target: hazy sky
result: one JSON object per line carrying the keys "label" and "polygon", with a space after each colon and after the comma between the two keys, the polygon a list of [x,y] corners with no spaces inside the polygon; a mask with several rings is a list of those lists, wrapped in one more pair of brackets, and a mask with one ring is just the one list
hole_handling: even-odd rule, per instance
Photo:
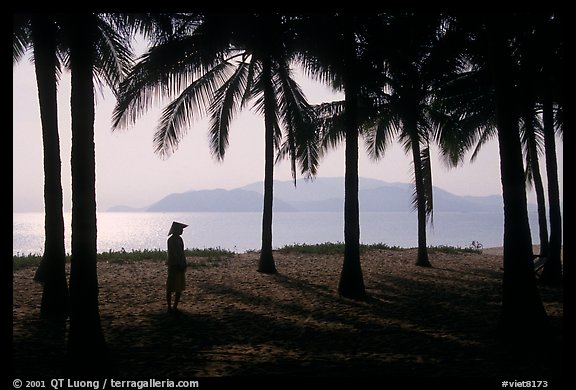
{"label": "hazy sky", "polygon": [[[153,135],[163,106],[152,109],[128,130],[111,132],[111,114],[115,103],[113,95],[108,91],[97,93],[96,119],[95,127],[97,198],[98,211],[104,211],[113,205],[146,206],[173,192],[218,188],[229,189],[264,180],[264,132],[263,119],[249,110],[239,114],[232,123],[229,147],[224,161],[220,163],[212,158],[209,149],[207,119],[194,123],[174,154],[163,161],[153,150]],[[13,67],[13,211],[41,211],[43,207],[43,195],[42,138],[34,67],[27,58]],[[435,148],[433,164],[433,184],[457,195],[488,195],[501,194],[498,149],[498,144],[494,141],[484,147],[474,164],[466,163],[458,169],[449,169],[439,160]],[[412,178],[411,160],[398,145],[390,148],[384,158],[376,162],[369,160],[361,140],[359,171],[360,176],[392,182],[410,182]],[[61,78],[58,97],[64,207],[67,211],[71,208],[70,152],[71,139],[70,126],[70,75],[66,71]],[[344,146],[328,153],[321,162],[318,177],[344,176]],[[312,104],[336,99],[331,90],[300,76],[301,86]],[[291,176],[289,164],[283,161],[275,167],[275,180],[289,180]],[[560,141],[557,145],[560,174],[563,178],[562,150],[563,146]],[[531,193],[528,199],[535,201]]]}

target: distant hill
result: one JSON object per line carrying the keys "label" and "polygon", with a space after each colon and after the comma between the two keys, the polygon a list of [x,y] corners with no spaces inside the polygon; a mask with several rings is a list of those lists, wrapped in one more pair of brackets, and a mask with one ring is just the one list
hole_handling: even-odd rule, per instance
{"label": "distant hill", "polygon": [[[183,193],[171,194],[146,208],[146,211],[159,211],[166,212],[177,211],[200,212],[256,212],[262,210],[263,196],[257,192],[240,189],[228,190],[217,189],[213,190],[190,191]],[[275,199],[274,205],[276,211],[295,211],[291,206],[279,199]]]}
{"label": "distant hill", "polygon": [[[312,181],[298,180],[295,187],[293,181],[285,181],[275,182],[274,193],[277,198],[285,201],[299,211],[341,211],[344,203],[344,178],[339,176],[334,178],[319,178]],[[375,179],[359,178],[359,196],[360,210],[367,212],[392,212],[413,211],[412,203],[413,185],[409,183],[390,183]],[[502,209],[502,197],[497,195],[480,197],[466,196],[458,196],[433,186],[434,206],[435,211],[475,212],[486,211],[498,211]],[[243,189],[259,192],[263,192],[263,185],[260,181],[243,187]]]}
{"label": "distant hill", "polygon": [[[132,208],[128,206],[117,206],[107,210],[121,212],[140,211],[161,212],[258,212],[262,210],[263,200],[263,182],[256,182],[243,187],[231,190],[220,189],[191,191],[171,194],[144,208]],[[298,180],[295,187],[293,181],[274,181],[274,210],[278,212],[289,211],[293,212],[342,211],[344,203],[344,178],[318,178],[312,181]],[[413,185],[406,183],[390,183],[374,179],[359,178],[359,194],[360,210],[364,212],[404,212],[413,210],[412,199]],[[458,196],[434,186],[433,190],[435,211],[470,212],[502,211],[502,199],[499,195],[481,197],[465,196]]]}
{"label": "distant hill", "polygon": [[108,209],[107,211],[110,212],[140,212],[147,211],[146,208],[136,208],[128,206],[122,205],[117,205],[119,206],[114,206]]}

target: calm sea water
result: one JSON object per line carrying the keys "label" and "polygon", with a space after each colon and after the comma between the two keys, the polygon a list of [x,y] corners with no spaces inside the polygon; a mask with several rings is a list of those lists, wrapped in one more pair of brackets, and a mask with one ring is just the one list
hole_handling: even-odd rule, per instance
{"label": "calm sea water", "polygon": [[[145,249],[165,249],[168,231],[173,220],[191,225],[184,230],[183,238],[187,248],[220,248],[241,252],[260,248],[261,228],[261,213],[118,213],[100,212],[98,216],[98,251]],[[503,213],[477,213],[435,212],[433,226],[428,228],[428,245],[446,245],[466,247],[473,241],[478,241],[485,247],[501,246],[503,234]],[[343,242],[343,214],[334,212],[276,212],[274,216],[273,235],[274,248],[296,243],[311,244],[329,242]],[[417,229],[416,212],[384,212],[379,213],[361,213],[361,242],[366,244],[379,243],[403,247],[417,247]],[[39,254],[43,253],[44,233],[44,213],[13,213],[13,254]],[[66,251],[70,253],[70,213],[65,213],[66,233]],[[530,213],[533,240],[537,243],[537,213]]]}

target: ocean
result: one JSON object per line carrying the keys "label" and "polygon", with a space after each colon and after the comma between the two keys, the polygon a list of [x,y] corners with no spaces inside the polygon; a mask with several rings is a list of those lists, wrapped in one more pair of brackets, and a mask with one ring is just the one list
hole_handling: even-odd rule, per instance
{"label": "ocean", "polygon": [[[187,212],[158,213],[152,212],[99,212],[97,216],[98,225],[97,248],[99,252],[126,250],[166,249],[167,235],[172,221],[177,221],[190,225],[184,231],[183,237],[186,248],[221,248],[239,253],[259,249],[261,244],[261,212],[203,212],[199,213]],[[499,212],[435,212],[433,222],[428,228],[428,246],[443,245],[469,247],[473,241],[481,243],[484,248],[502,246],[503,234],[503,214]],[[343,212],[274,212],[273,246],[277,248],[292,244],[312,244],[344,241],[343,224]],[[381,243],[408,248],[417,246],[417,225],[416,212],[365,212],[360,214],[361,242],[365,244]],[[44,213],[13,213],[13,255],[43,254],[44,241]],[[70,254],[71,216],[69,212],[64,214],[66,231],[66,251]],[[530,212],[530,219],[533,242],[538,244],[537,216],[535,212]]]}

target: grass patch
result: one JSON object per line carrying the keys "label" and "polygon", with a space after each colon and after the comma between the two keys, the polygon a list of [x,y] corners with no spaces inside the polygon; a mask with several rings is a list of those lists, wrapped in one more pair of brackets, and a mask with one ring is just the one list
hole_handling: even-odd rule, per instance
{"label": "grass patch", "polygon": [[231,258],[236,255],[234,252],[219,248],[210,248],[206,249],[186,249],[185,253],[187,257],[192,257],[194,258],[192,262],[188,262],[188,267],[193,269],[197,269],[211,267],[216,267],[223,261]]}
{"label": "grass patch", "polygon": [[[144,249],[146,250],[133,250],[129,252],[125,251],[109,251],[98,254],[98,261],[106,261],[112,263],[127,263],[146,260],[148,261],[165,262],[168,255],[166,250],[160,250],[156,249],[152,250]],[[221,248],[210,248],[202,249],[195,248],[191,249],[185,249],[185,257],[201,258],[203,261],[194,263],[195,264],[206,263],[214,264],[228,258],[234,257],[235,253]]]}
{"label": "grass patch", "polygon": [[428,253],[437,253],[454,254],[471,253],[475,253],[477,254],[482,253],[482,250],[474,247],[459,247],[443,245],[435,246],[428,247]]}
{"label": "grass patch", "polygon": [[[110,250],[106,252],[97,253],[97,261],[102,261],[119,264],[130,263],[140,261],[151,261],[164,262],[167,258],[167,251],[156,249],[146,249],[142,250],[137,250],[127,251],[123,250],[117,251]],[[221,248],[215,248],[195,249],[185,249],[185,253],[186,257],[198,258],[198,261],[193,261],[192,267],[199,267],[214,266],[221,261],[235,256],[235,253]],[[17,270],[29,267],[37,267],[40,263],[43,255],[31,254],[26,255],[17,253],[19,254],[13,255],[13,270]],[[66,263],[70,262],[69,254],[66,258]]]}
{"label": "grass patch", "polygon": [[280,253],[287,254],[291,253],[310,254],[320,254],[324,255],[343,254],[344,252],[345,244],[340,242],[335,243],[325,242],[327,243],[315,244],[296,244],[286,245],[276,250]]}
{"label": "grass patch", "polygon": [[[278,252],[286,254],[292,253],[309,254],[332,255],[339,255],[344,254],[345,244],[341,242],[332,243],[327,242],[326,243],[316,244],[295,244],[287,245],[278,249]],[[392,246],[382,243],[378,243],[376,244],[360,244],[360,251],[363,252],[369,250],[379,249],[392,250],[399,250],[403,248]]]}
{"label": "grass patch", "polygon": [[13,270],[17,270],[29,267],[36,267],[40,264],[42,257],[41,255],[35,254],[22,255],[18,253],[17,255],[13,255]]}
{"label": "grass patch", "polygon": [[124,251],[126,250],[114,251],[110,250],[106,252],[98,253],[97,258],[98,261],[103,261],[111,263],[115,263],[120,264],[146,260],[151,261],[165,261],[167,256],[167,251],[156,249],[150,250],[146,249],[144,250],[138,250]]}

